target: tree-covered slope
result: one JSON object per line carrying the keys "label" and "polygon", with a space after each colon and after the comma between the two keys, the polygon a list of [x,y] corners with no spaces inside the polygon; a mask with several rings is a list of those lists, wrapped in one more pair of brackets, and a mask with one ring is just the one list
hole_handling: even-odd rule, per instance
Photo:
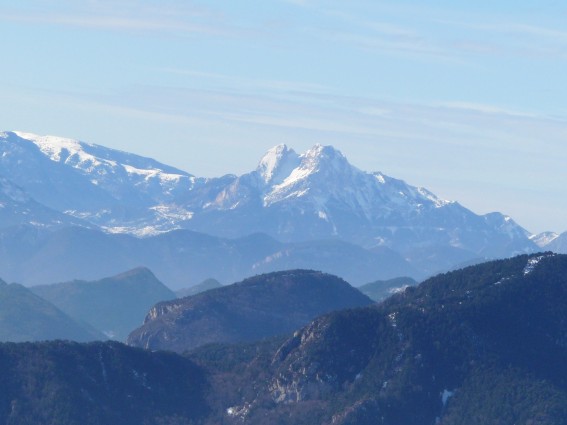
{"label": "tree-covered slope", "polygon": [[[491,262],[436,276],[415,287],[411,287],[380,304],[328,313],[287,336],[235,345],[209,343],[183,356],[171,353],[147,352],[113,343],[75,344],[75,343],[0,344],[0,419],[11,425],[53,423],[117,424],[122,423],[225,425],[237,424],[258,425],[475,425],[482,424],[567,425],[567,261],[567,256],[548,253]],[[262,287],[261,276],[237,285]],[[225,288],[221,288],[188,298],[194,300]],[[231,292],[234,302],[242,304],[242,298]],[[202,306],[193,304],[195,313]]]}
{"label": "tree-covered slope", "polygon": [[152,353],[132,348],[113,342],[81,344],[58,341],[40,343],[0,344],[0,423],[11,425],[187,425],[198,423],[198,419],[207,413],[207,407],[202,398],[206,384],[201,370],[190,361],[171,353]]}
{"label": "tree-covered slope", "polygon": [[153,307],[147,315],[144,325],[131,333],[128,339],[128,344],[151,349],[164,349],[182,352],[209,343],[251,341],[291,332],[303,326],[319,315],[339,309],[369,305],[373,302],[367,297],[338,277],[319,272],[306,270],[294,270],[256,276],[234,284],[211,290],[191,297],[160,303]]}
{"label": "tree-covered slope", "polygon": [[[269,424],[303,424],[412,425],[435,424],[449,425],[504,424],[566,424],[567,417],[567,308],[567,256],[524,256],[475,266],[438,276],[391,298],[381,305],[332,313],[317,319],[274,349],[258,353],[231,366],[229,375],[217,373],[224,387],[245,388],[225,403],[234,404],[225,415],[226,423]],[[223,359],[234,361],[234,352],[228,347],[223,354],[212,355],[210,346],[193,354],[197,360],[213,370],[222,370]]]}

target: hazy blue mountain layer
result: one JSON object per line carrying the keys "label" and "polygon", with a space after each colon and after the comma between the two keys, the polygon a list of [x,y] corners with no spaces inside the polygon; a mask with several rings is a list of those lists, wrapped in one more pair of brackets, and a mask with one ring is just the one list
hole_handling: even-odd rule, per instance
{"label": "hazy blue mountain layer", "polygon": [[418,277],[423,276],[398,254],[386,248],[372,252],[355,245],[333,240],[298,243],[281,243],[265,235],[256,234],[236,239],[218,238],[195,232],[184,230],[173,231],[151,237],[143,238],[121,234],[108,234],[98,230],[79,227],[69,227],[51,231],[27,225],[0,230],[0,275],[11,281],[16,281],[28,285],[48,284],[76,279],[85,280],[96,280],[141,266],[149,268],[165,284],[172,289],[183,288],[212,277],[226,284],[257,274],[280,270],[309,267],[337,275],[354,284],[360,284],[377,279],[385,279],[403,275]]}
{"label": "hazy blue mountain layer", "polygon": [[8,284],[0,279],[0,341],[11,341],[15,342],[60,339],[80,341],[90,341],[100,339],[105,339],[104,335],[86,324],[75,321],[52,304],[36,295],[28,289],[18,284]]}
{"label": "hazy blue mountain layer", "polygon": [[109,338],[124,341],[130,332],[141,325],[148,310],[157,302],[169,300],[175,298],[175,294],[156,278],[151,271],[145,268],[137,268],[125,273],[95,281],[83,281],[77,280],[61,283],[36,286],[29,288],[36,294],[52,303],[68,315],[78,321],[87,323],[104,334]]}

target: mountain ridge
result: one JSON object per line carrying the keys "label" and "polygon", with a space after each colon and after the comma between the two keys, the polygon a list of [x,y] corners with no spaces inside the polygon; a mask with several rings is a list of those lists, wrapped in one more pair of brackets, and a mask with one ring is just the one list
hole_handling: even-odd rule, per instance
{"label": "mountain ridge", "polygon": [[255,276],[233,284],[213,289],[185,298],[161,302],[152,307],[144,320],[144,324],[129,335],[128,340],[129,345],[155,350],[169,350],[183,352],[210,343],[253,341],[291,332],[304,325],[317,316],[338,309],[357,307],[372,304],[372,300],[338,277],[311,270],[290,270]]}
{"label": "mountain ridge", "polygon": [[89,229],[82,227],[67,227],[53,231],[29,225],[0,229],[0,275],[11,281],[16,281],[29,286],[74,280],[99,280],[142,265],[148,268],[172,290],[196,284],[211,276],[223,283],[230,283],[256,274],[295,268],[315,267],[323,271],[337,275],[356,285],[380,278],[392,278],[405,273],[420,278],[424,276],[397,253],[386,248],[376,253],[342,241],[317,241],[301,243],[282,243],[264,234],[255,234],[236,239],[226,239],[188,230],[176,230],[144,238],[139,238],[125,234],[108,234],[96,229]]}

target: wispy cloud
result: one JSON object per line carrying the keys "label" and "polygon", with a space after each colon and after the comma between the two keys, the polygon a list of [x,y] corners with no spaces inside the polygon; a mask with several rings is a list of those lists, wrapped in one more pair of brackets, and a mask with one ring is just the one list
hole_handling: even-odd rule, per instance
{"label": "wispy cloud", "polygon": [[469,148],[506,149],[537,153],[545,139],[550,143],[558,143],[567,130],[567,117],[551,117],[526,111],[513,110],[502,106],[458,101],[434,102],[426,104],[388,101],[368,98],[319,93],[306,93],[300,98],[290,98],[279,92],[246,94],[227,91],[153,87],[148,86],[89,101],[126,110],[138,110],[162,119],[170,115],[176,119],[183,117],[210,123],[228,123],[254,125],[271,128],[273,132],[288,131],[307,131],[321,134],[323,139],[330,136],[346,140],[374,138],[378,140],[397,141],[416,145],[420,143],[450,145]]}
{"label": "wispy cloud", "polygon": [[321,39],[331,42],[339,42],[366,50],[387,52],[435,55],[444,54],[440,46],[436,45],[430,37],[403,19],[397,19],[385,16],[382,20],[371,19],[365,16],[342,9],[318,5],[311,8],[326,19],[326,24],[311,28],[307,31]]}
{"label": "wispy cloud", "polygon": [[225,31],[216,27],[199,24],[176,21],[160,18],[154,19],[121,17],[111,16],[87,16],[71,15],[49,14],[43,14],[41,15],[3,15],[0,20],[23,23],[71,26],[81,28],[136,31],[159,31],[193,33],[223,34]]}
{"label": "wispy cloud", "polygon": [[541,118],[540,114],[523,111],[514,110],[498,106],[493,105],[459,101],[454,101],[450,102],[445,102],[435,103],[431,106],[438,106],[443,108],[476,112],[487,114],[529,118]]}
{"label": "wispy cloud", "polygon": [[550,56],[567,57],[567,30],[534,24],[526,14],[508,15],[490,14],[480,8],[463,19],[463,12],[458,8],[433,8],[414,4],[410,10],[407,6],[384,2],[372,5],[365,4],[366,9],[346,6],[340,3],[310,2],[305,9],[317,14],[323,19],[322,23],[307,30],[311,35],[330,42],[338,42],[369,51],[410,56],[422,55],[446,59],[450,57],[455,58],[470,55],[477,56]]}
{"label": "wispy cloud", "polygon": [[190,69],[168,68],[160,68],[159,70],[167,73],[190,77],[198,79],[200,83],[209,82],[213,85],[218,87],[219,85],[227,87],[231,87],[233,91],[244,92],[271,91],[288,93],[321,93],[328,92],[329,88],[321,84],[297,81],[279,80],[256,78],[250,78],[231,75],[199,71]]}
{"label": "wispy cloud", "polygon": [[478,21],[446,20],[438,20],[439,24],[452,28],[459,28],[463,33],[461,40],[453,42],[453,47],[473,53],[504,56],[535,57],[547,56],[556,59],[567,59],[567,31],[550,27],[545,27],[523,22],[513,22],[507,17],[498,18],[492,17],[477,17]]}
{"label": "wispy cloud", "polygon": [[550,39],[555,42],[567,42],[567,31],[533,25],[532,24],[508,22],[505,21],[497,23],[476,23],[454,22],[444,21],[447,23],[465,28],[469,28],[494,33],[504,33],[518,35],[543,37]]}
{"label": "wispy cloud", "polygon": [[235,27],[224,20],[221,13],[195,6],[190,3],[183,5],[166,1],[159,7],[150,2],[130,0],[119,1],[111,0],[90,0],[92,1],[70,3],[66,1],[53,5],[47,5],[43,2],[34,2],[26,8],[14,6],[7,8],[0,15],[0,21],[35,25],[39,24],[66,27],[75,27],[89,29],[119,31],[140,31],[184,34],[199,33],[211,35],[233,35],[243,30]]}
{"label": "wispy cloud", "polygon": [[429,55],[442,56],[446,56],[446,52],[441,48],[430,43],[425,39],[416,37],[409,39],[405,37],[389,37],[381,35],[355,34],[357,33],[329,31],[319,31],[318,34],[320,38],[332,42],[337,42],[349,44],[364,50],[387,52],[398,54],[405,53]]}

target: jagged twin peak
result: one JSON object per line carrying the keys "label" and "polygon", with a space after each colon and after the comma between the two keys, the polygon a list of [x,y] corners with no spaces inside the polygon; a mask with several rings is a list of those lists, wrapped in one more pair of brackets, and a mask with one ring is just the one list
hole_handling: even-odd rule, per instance
{"label": "jagged twin peak", "polygon": [[263,156],[258,165],[256,170],[260,175],[265,183],[270,184],[278,184],[291,173],[291,171],[300,165],[301,161],[300,157],[293,149],[289,148],[283,143],[272,148]]}
{"label": "jagged twin peak", "polygon": [[331,146],[325,146],[318,144],[314,146],[303,154],[299,155],[292,149],[283,144],[270,148],[260,161],[256,171],[261,175],[265,183],[275,185],[283,184],[288,185],[303,179],[308,176],[318,173],[323,172],[327,174],[332,172],[337,174],[344,173],[361,172],[349,164],[347,160],[342,153]]}
{"label": "jagged twin peak", "polygon": [[[280,202],[290,202],[295,199],[310,200],[312,206],[319,209],[315,212],[322,218],[329,217],[329,212],[325,210],[330,202],[337,202],[347,208],[356,211],[358,215],[371,221],[375,213],[382,210],[389,204],[388,208],[396,207],[405,210],[419,208],[425,206],[439,207],[452,203],[438,198],[430,192],[422,188],[413,187],[400,180],[391,178],[379,172],[370,173],[364,172],[351,165],[343,154],[331,146],[316,145],[300,155],[283,144],[270,149],[260,161],[256,171],[260,177],[264,208]],[[231,207],[234,208],[235,203],[231,202]],[[242,184],[241,180],[236,184]]]}

